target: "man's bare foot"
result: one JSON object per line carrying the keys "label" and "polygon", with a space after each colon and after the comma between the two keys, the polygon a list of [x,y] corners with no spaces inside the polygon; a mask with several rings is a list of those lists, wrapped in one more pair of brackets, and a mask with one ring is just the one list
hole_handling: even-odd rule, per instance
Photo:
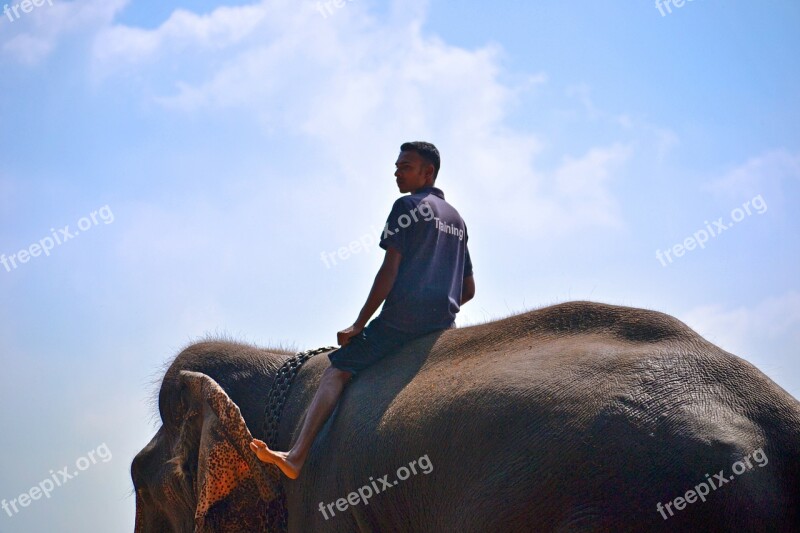
{"label": "man's bare foot", "polygon": [[281,452],[273,451],[268,448],[266,443],[258,439],[254,439],[250,444],[250,449],[255,452],[259,460],[266,463],[275,464],[289,479],[296,479],[299,475],[302,465],[297,465],[295,462],[288,459],[288,452]]}

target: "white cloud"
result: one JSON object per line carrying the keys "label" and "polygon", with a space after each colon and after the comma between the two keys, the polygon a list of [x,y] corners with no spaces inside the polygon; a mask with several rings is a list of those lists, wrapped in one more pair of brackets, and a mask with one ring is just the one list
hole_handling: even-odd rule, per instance
{"label": "white cloud", "polygon": [[788,334],[800,344],[800,293],[793,291],[781,296],[767,299],[750,308],[743,306],[733,309],[727,309],[723,306],[716,304],[697,307],[685,315],[686,322],[700,333],[718,339],[732,351],[744,351],[754,347],[755,337],[763,339],[775,339]]}
{"label": "white cloud", "polygon": [[116,14],[127,4],[129,0],[78,0],[71,2],[60,0],[56,2],[46,3],[27,14],[20,12],[21,17],[8,24],[4,24],[3,31],[0,35],[0,49],[3,55],[14,61],[30,66],[40,63],[54,51],[61,40],[68,35],[87,31],[91,32],[95,28],[101,28],[111,22]]}
{"label": "white cloud", "polygon": [[[571,85],[566,88],[566,96],[577,99],[583,108],[589,118],[594,119],[598,118],[604,115],[601,111],[597,109],[592,99],[590,86],[587,83],[583,82],[582,83]],[[617,117],[624,125],[628,120],[628,116]]]}
{"label": "white cloud", "polygon": [[652,132],[656,139],[656,147],[657,159],[660,163],[671,150],[680,144],[680,140],[677,134],[668,129],[650,126],[649,128]]}
{"label": "white cloud", "polygon": [[[401,140],[425,138],[434,141],[443,153],[442,186],[458,181],[459,205],[476,213],[486,204],[501,205],[483,222],[529,235],[551,236],[587,227],[620,227],[622,223],[618,205],[609,189],[616,173],[631,156],[633,146],[616,143],[590,148],[581,156],[565,157],[558,167],[546,170],[535,163],[544,143],[533,133],[508,127],[507,123],[521,93],[548,82],[547,73],[526,74],[518,87],[502,82],[506,77],[500,59],[503,51],[492,45],[470,50],[450,45],[423,31],[421,18],[408,18],[408,12],[381,22],[366,12],[366,4],[349,3],[332,17],[324,18],[309,4],[298,4],[281,0],[267,0],[249,7],[221,8],[204,17],[178,11],[158,28],[149,30],[115,26],[100,34],[95,44],[94,66],[101,77],[111,74],[122,65],[147,71],[154,84],[162,84],[153,99],[169,110],[187,113],[233,108],[246,110],[271,131],[279,129],[308,140],[321,161],[329,160],[352,188],[374,184],[376,169],[388,173],[393,169],[385,154],[394,154]],[[206,63],[193,65],[191,71],[174,73],[174,66],[183,50],[193,47],[208,55]],[[412,12],[424,18],[423,1]]]}
{"label": "white cloud", "polygon": [[785,183],[800,183],[800,154],[794,154],[779,148],[751,158],[744,163],[732,169],[723,176],[712,183],[710,187],[715,192],[737,197],[742,195],[749,196],[763,193],[767,190],[779,192]]}
{"label": "white cloud", "polygon": [[591,149],[584,157],[577,159],[567,159],[556,173],[556,182],[560,199],[564,202],[569,203],[572,213],[581,213],[587,218],[608,226],[618,226],[621,222],[618,217],[618,210],[615,200],[606,187],[614,167],[623,163],[631,156],[632,148],[628,146],[617,144],[609,147]]}
{"label": "white cloud", "polygon": [[174,11],[170,17],[155,30],[147,30],[120,25],[116,25],[105,28],[97,34],[94,46],[94,59],[110,69],[120,62],[125,63],[137,63],[149,60],[158,59],[158,55],[166,51],[173,53],[189,50],[195,52],[212,49],[224,49],[237,44],[250,35],[261,25],[268,13],[266,2],[256,5],[237,7],[221,7],[206,15],[199,15],[180,9]]}
{"label": "white cloud", "polygon": [[621,228],[623,224],[618,203],[608,187],[615,173],[630,157],[632,149],[629,145],[618,144],[590,149],[579,157],[565,156],[555,169],[546,171],[534,169],[531,162],[540,149],[535,138],[521,139],[515,145],[510,138],[495,139],[484,136],[477,144],[480,148],[465,143],[464,150],[455,152],[468,154],[465,160],[456,163],[460,168],[456,175],[476,175],[476,179],[468,180],[468,188],[476,193],[465,202],[474,214],[473,224],[506,234],[514,234],[525,238],[557,240],[565,234],[588,228]]}
{"label": "white cloud", "polygon": [[796,350],[800,343],[800,292],[791,291],[782,295],[766,299],[751,307],[743,306],[728,308],[722,305],[714,304],[697,307],[681,315],[683,321],[708,340],[728,351],[746,359],[760,368],[796,396],[800,393],[800,376]]}

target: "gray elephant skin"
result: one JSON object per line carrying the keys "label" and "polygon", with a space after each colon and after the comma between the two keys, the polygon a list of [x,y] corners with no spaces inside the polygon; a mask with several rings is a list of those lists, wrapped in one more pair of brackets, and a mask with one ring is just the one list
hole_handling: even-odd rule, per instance
{"label": "gray elephant skin", "polygon": [[[699,531],[800,531],[800,403],[752,365],[712,344],[673,317],[653,311],[588,302],[569,302],[474,326],[444,331],[418,339],[353,379],[316,441],[301,476],[293,481],[281,477],[274,466],[260,463],[248,447],[251,437],[263,438],[264,407],[276,371],[290,354],[227,341],[200,341],[182,350],[167,367],[157,399],[162,426],[132,462],[137,533],[280,531],[277,512],[285,501],[290,532],[332,532]],[[280,420],[278,449],[289,449],[328,361],[325,354],[311,358],[297,375]]]}

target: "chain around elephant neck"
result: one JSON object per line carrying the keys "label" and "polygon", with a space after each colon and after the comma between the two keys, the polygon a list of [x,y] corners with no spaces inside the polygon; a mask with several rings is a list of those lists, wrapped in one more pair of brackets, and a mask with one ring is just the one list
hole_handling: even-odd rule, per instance
{"label": "chain around elephant neck", "polygon": [[[286,360],[279,369],[274,378],[267,401],[263,424],[263,435],[270,449],[276,449],[278,438],[278,430],[283,408],[287,400],[291,386],[300,369],[307,360],[316,355],[336,349],[335,347],[324,347],[297,353]],[[276,499],[268,504],[267,519],[271,531],[282,532],[288,531],[288,514],[286,496],[281,484],[278,489]]]}
{"label": "chain around elephant neck", "polygon": [[299,352],[285,361],[279,369],[274,378],[266,404],[263,425],[263,434],[270,449],[276,449],[278,438],[278,430],[283,408],[287,400],[291,386],[300,369],[307,360],[316,355],[336,349],[335,347],[324,347],[315,349]]}

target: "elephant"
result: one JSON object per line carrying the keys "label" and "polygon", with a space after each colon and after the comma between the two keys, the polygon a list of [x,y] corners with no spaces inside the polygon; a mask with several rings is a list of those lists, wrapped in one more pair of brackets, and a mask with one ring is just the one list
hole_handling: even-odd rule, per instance
{"label": "elephant", "polygon": [[[292,353],[223,340],[206,340],[186,346],[168,365],[157,397],[162,426],[132,461],[131,474],[136,498],[135,533],[258,531],[323,532],[709,531],[800,531],[800,403],[751,364],[709,342],[674,317],[656,311],[577,300],[541,308],[485,323],[436,332],[413,341],[356,376],[348,385],[336,409],[319,434],[298,480],[283,479],[275,466],[259,462],[247,446],[253,437],[264,439],[264,410],[277,371]],[[297,372],[276,423],[278,449],[289,449],[328,361],[324,353],[310,358]]]}

